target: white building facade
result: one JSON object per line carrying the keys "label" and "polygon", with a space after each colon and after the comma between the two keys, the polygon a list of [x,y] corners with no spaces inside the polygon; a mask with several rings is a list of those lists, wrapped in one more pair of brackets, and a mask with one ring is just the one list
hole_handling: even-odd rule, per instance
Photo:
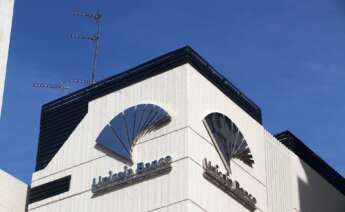
{"label": "white building facade", "polygon": [[10,41],[11,30],[13,13],[14,4],[14,0],[1,0],[0,3],[0,114],[1,112],[3,97],[5,82],[7,64],[9,47]]}
{"label": "white building facade", "polygon": [[123,73],[105,80],[43,106],[36,169],[32,177],[32,183],[28,203],[28,212],[60,212],[64,211],[105,212],[113,211],[130,212],[206,212],[241,211],[284,212],[298,211],[303,212],[345,212],[345,199],[344,178],[315,155],[289,132],[281,133],[275,137],[265,130],[262,124],[261,110],[230,83],[220,75],[195,52],[189,47],[184,47]]}
{"label": "white building facade", "polygon": [[27,194],[28,186],[24,183],[0,169],[0,212],[24,212],[26,211],[27,199]]}
{"label": "white building facade", "polygon": [[[10,175],[4,171],[0,169],[0,212],[22,212],[26,211],[28,186],[24,183],[16,178]],[[14,4],[14,0],[0,0],[0,115],[1,112],[5,82],[8,55],[10,40],[12,21]]]}

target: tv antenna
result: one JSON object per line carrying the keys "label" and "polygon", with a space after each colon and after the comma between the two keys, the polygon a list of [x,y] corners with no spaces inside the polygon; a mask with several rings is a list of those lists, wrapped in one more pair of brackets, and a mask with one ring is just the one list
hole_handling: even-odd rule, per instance
{"label": "tv antenna", "polygon": [[81,16],[90,18],[94,20],[96,24],[96,33],[90,36],[85,35],[81,34],[72,34],[70,38],[77,39],[89,40],[94,43],[95,47],[92,61],[91,80],[86,80],[76,79],[70,80],[66,82],[50,83],[43,83],[41,82],[32,84],[32,87],[37,88],[51,89],[55,89],[62,90],[64,94],[64,92],[72,87],[67,86],[67,84],[84,84],[88,85],[93,84],[97,81],[95,79],[96,69],[96,65],[100,44],[99,46],[100,34],[100,28],[101,20],[102,16],[98,10],[96,13],[78,12],[74,12],[73,15],[76,16]]}
{"label": "tv antenna", "polygon": [[96,24],[96,33],[90,36],[91,35],[85,35],[77,33],[71,34],[71,38],[74,39],[84,40],[88,40],[92,41],[95,46],[92,60],[91,79],[91,83],[89,84],[93,84],[97,81],[95,80],[96,70],[96,65],[99,52],[100,44],[99,45],[100,35],[100,27],[102,15],[100,13],[98,9],[96,13],[80,12],[74,12],[73,15],[75,16],[79,16],[91,18]]}
{"label": "tv antenna", "polygon": [[32,84],[32,87],[36,88],[53,89],[62,90],[64,92],[72,87],[66,85],[71,84],[81,84],[90,85],[91,83],[91,81],[89,80],[73,79],[66,82],[60,81],[62,82],[56,83],[47,83],[37,82]]}
{"label": "tv antenna", "polygon": [[63,82],[58,82],[60,83],[34,83],[33,82],[32,87],[36,88],[40,88],[55,89],[62,90],[62,92],[64,92],[71,87],[65,86],[67,85]]}

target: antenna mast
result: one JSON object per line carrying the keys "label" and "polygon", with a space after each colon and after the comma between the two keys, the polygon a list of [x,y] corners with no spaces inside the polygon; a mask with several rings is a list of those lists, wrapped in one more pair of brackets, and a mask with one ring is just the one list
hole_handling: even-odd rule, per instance
{"label": "antenna mast", "polygon": [[65,85],[67,84],[84,84],[88,85],[93,84],[97,81],[95,80],[96,70],[96,65],[99,51],[100,43],[99,45],[100,35],[100,28],[101,20],[102,16],[98,10],[97,11],[96,13],[76,12],[73,13],[74,16],[81,16],[91,18],[95,21],[97,29],[96,28],[96,32],[94,35],[88,36],[80,34],[73,34],[70,36],[74,39],[80,39],[89,40],[93,42],[95,46],[92,62],[91,79],[92,80],[84,80],[76,79],[67,81],[69,82],[49,83],[41,83],[43,82],[34,83],[31,85],[35,88],[56,89],[61,90],[64,92],[71,87]]}
{"label": "antenna mast", "polygon": [[93,42],[95,46],[92,62],[91,79],[91,84],[93,84],[97,81],[95,79],[96,71],[97,59],[98,57],[100,45],[99,43],[100,37],[100,28],[101,20],[102,16],[98,10],[97,11],[96,13],[78,12],[74,12],[73,15],[76,16],[80,16],[92,18],[95,21],[96,25],[96,32],[95,34],[91,36],[87,36],[79,34],[73,34],[70,36],[74,39],[80,39],[89,40]]}
{"label": "antenna mast", "polygon": [[58,89],[62,90],[63,93],[68,89],[70,88],[64,84],[66,83],[62,82],[59,82],[61,83],[34,83],[33,82],[32,87],[37,88],[43,88],[54,89]]}

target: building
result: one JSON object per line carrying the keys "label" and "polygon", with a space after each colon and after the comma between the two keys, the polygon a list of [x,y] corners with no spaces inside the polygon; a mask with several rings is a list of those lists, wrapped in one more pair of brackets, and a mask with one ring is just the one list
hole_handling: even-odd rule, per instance
{"label": "building", "polygon": [[261,109],[220,74],[194,51],[189,47],[185,47],[159,57],[120,74],[106,79],[83,89],[46,104],[42,108],[39,141],[36,165],[28,200],[28,212],[59,212],[63,211],[106,212],[110,211],[133,212],[187,212],[259,211],[266,212],[290,212],[294,211],[307,212],[345,212],[345,179],[315,154],[290,132],[286,131],[274,136],[267,132],[262,125]]}
{"label": "building", "polygon": [[13,14],[14,0],[1,0],[0,3],[0,21],[1,19],[0,26],[0,114],[1,112],[4,90],[6,71],[7,63],[10,40],[10,39],[12,20]]}
{"label": "building", "polygon": [[[0,169],[0,212],[24,212],[26,209],[26,204],[27,192],[28,186],[24,183]],[[5,81],[7,63],[10,40],[11,29],[13,13],[14,0],[0,0],[0,115],[1,113]]]}
{"label": "building", "polygon": [[20,181],[16,178],[8,174],[2,170],[0,168],[0,212],[24,212],[26,208],[27,192],[28,188],[26,184]]}

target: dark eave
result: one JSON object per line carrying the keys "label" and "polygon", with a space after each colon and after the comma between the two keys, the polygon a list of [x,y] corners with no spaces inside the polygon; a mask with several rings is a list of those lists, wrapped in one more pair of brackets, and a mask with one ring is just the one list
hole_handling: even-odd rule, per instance
{"label": "dark eave", "polygon": [[293,134],[289,131],[285,131],[275,135],[276,138],[283,144],[293,152],[308,165],[312,168],[327,181],[343,194],[345,195],[345,179],[335,170],[323,160],[299,139]]}
{"label": "dark eave", "polygon": [[186,46],[161,56],[121,73],[105,79],[75,92],[50,102],[43,106],[43,110],[50,110],[72,101],[76,101],[81,98],[91,100],[105,95],[131,85],[179,66],[184,64],[189,63],[206,78],[214,84],[219,89],[253,118],[261,124],[262,120],[261,109],[229,81],[217,71],[189,46]]}

